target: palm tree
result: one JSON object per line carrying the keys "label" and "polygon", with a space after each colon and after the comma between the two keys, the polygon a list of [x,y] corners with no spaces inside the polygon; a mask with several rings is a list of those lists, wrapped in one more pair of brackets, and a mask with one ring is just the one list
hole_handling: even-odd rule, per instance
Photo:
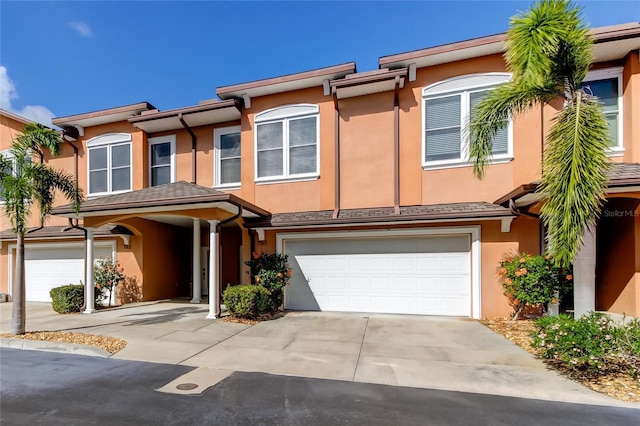
{"label": "palm tree", "polygon": [[541,209],[541,218],[548,231],[549,250],[557,266],[568,267],[573,263],[581,246],[585,232],[595,224],[604,203],[608,169],[610,165],[606,152],[609,142],[607,127],[600,102],[588,89],[580,87],[590,67],[592,40],[583,22],[580,8],[566,0],[543,0],[534,4],[527,12],[512,18],[507,34],[505,59],[513,80],[491,91],[477,107],[470,128],[470,157],[473,162],[476,177],[483,179],[485,169],[490,160],[493,136],[514,116],[533,108],[561,100],[564,105],[556,116],[546,139],[542,165],[542,181],[537,191],[545,201]]}
{"label": "palm tree", "polygon": [[48,150],[54,158],[59,155],[61,148],[61,139],[59,133],[56,131],[39,123],[29,123],[24,126],[24,130],[23,134],[17,137],[17,140],[28,145],[32,151],[38,156],[40,163],[43,163],[44,156],[44,152],[43,148]]}
{"label": "palm tree", "polygon": [[12,294],[13,302],[11,333],[15,335],[25,333],[26,314],[25,309],[25,274],[24,251],[24,238],[27,231],[27,221],[34,203],[38,205],[41,222],[50,215],[56,191],[60,191],[68,200],[72,202],[77,213],[82,199],[82,192],[78,189],[73,176],[53,169],[43,162],[37,163],[32,162],[32,155],[33,146],[37,144],[41,135],[40,131],[32,132],[28,130],[12,144],[10,159],[0,157],[0,196],[4,199],[6,213],[10,221],[12,230],[17,236],[16,263]]}

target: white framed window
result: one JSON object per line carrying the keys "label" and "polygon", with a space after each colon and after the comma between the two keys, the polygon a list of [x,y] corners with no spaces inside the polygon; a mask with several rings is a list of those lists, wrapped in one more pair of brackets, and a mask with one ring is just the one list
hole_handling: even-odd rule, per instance
{"label": "white framed window", "polygon": [[622,74],[623,72],[623,67],[617,67],[598,70],[589,72],[586,77],[581,86],[587,92],[597,97],[602,104],[605,117],[608,125],[611,142],[610,150],[612,155],[624,153],[622,113],[623,105]]}
{"label": "white framed window", "polygon": [[222,188],[238,188],[241,184],[241,130],[240,126],[233,126],[229,127],[214,129],[214,159],[215,163],[214,170],[214,186]]}
{"label": "white framed window", "polygon": [[160,136],[148,139],[149,147],[149,186],[156,186],[174,182],[176,173],[175,168],[175,153],[176,135]]}
{"label": "white framed window", "polygon": [[117,193],[129,191],[132,189],[132,150],[131,135],[123,133],[113,133],[95,137],[87,141],[88,159],[88,195],[93,196]]}
{"label": "white framed window", "polygon": [[[13,164],[13,158],[14,158],[13,154],[10,150],[6,150],[1,152],[0,153],[0,157],[5,160],[11,160]],[[2,194],[0,190],[0,205],[4,204],[5,200],[3,193]],[[5,173],[7,173],[11,171],[12,170],[4,170]],[[2,187],[2,183],[0,181],[0,188]]]}
{"label": "white framed window", "polygon": [[255,176],[256,182],[264,181],[310,179],[317,178],[319,174],[319,109],[317,105],[305,104],[283,106],[265,111],[255,116]]}
{"label": "white framed window", "polygon": [[[0,153],[0,157],[5,160],[11,160],[11,170],[5,170],[5,173],[10,172],[14,177],[16,174],[16,163],[13,152],[10,150],[5,150]],[[30,148],[27,152],[26,162],[31,163],[33,159],[32,158],[33,154]],[[3,205],[5,202],[4,194],[0,193],[0,205]],[[2,184],[0,181],[0,188]]]}
{"label": "white framed window", "polygon": [[[423,169],[461,167],[470,165],[469,156],[469,124],[473,117],[475,107],[489,92],[498,86],[511,80],[510,74],[502,73],[489,73],[485,74],[474,74],[449,79],[430,85],[423,89],[423,114],[422,159]],[[512,120],[509,120],[505,127],[496,134],[492,142],[492,155],[489,161],[493,164],[510,161],[513,157],[513,139]]]}

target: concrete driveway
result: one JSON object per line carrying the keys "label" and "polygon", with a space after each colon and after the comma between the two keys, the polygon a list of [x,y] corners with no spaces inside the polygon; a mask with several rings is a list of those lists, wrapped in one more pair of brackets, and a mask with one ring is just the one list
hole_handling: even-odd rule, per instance
{"label": "concrete driveway", "polygon": [[[233,371],[256,372],[412,387],[426,388],[604,405],[627,405],[587,389],[546,368],[544,364],[517,346],[475,321],[466,319],[391,315],[308,312],[290,312],[282,318],[253,325],[240,324],[206,319],[207,306],[170,302],[156,302],[131,305],[87,315],[59,315],[54,313],[48,304],[28,303],[27,330],[62,330],[120,337],[128,342],[127,346],[112,358],[157,362]],[[0,330],[8,331],[11,304],[0,304]]]}

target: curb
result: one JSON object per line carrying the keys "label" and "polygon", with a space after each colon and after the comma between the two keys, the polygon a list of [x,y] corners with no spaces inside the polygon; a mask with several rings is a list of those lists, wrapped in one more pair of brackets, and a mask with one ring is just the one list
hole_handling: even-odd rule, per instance
{"label": "curb", "polygon": [[79,355],[92,356],[106,358],[110,357],[112,354],[99,348],[88,345],[76,344],[57,342],[33,340],[14,338],[0,338],[0,347],[5,348],[27,350],[33,350],[74,354]]}

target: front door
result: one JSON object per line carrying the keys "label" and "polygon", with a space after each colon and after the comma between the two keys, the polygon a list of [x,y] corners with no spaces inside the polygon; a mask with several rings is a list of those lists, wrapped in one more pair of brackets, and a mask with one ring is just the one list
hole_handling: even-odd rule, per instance
{"label": "front door", "polygon": [[208,295],[209,275],[209,249],[205,247],[201,247],[201,271],[200,275],[201,279],[201,293],[204,297]]}

